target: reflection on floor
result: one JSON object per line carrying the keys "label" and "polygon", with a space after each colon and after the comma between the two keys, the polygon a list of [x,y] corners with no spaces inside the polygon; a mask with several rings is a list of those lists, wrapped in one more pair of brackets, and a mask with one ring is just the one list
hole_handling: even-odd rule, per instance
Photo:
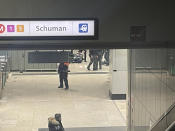
{"label": "reflection on floor", "polygon": [[126,106],[125,101],[113,101],[109,99],[109,85],[108,74],[81,74],[73,75],[72,73],[69,77],[70,90],[59,89],[57,88],[59,83],[57,75],[13,75],[9,78],[5,88],[3,91],[3,97],[0,101],[0,131],[38,131],[38,128],[47,128],[47,118],[54,115],[56,113],[62,113],[62,121],[65,128],[90,127],[101,127],[122,126],[126,126],[126,115],[124,115],[126,112]]}

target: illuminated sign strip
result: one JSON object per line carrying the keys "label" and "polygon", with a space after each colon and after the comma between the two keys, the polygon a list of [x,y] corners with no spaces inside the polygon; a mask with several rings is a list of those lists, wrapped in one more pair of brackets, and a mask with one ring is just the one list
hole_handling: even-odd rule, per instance
{"label": "illuminated sign strip", "polygon": [[80,20],[78,21],[0,21],[0,36],[94,36],[95,34],[95,25],[94,20]]}

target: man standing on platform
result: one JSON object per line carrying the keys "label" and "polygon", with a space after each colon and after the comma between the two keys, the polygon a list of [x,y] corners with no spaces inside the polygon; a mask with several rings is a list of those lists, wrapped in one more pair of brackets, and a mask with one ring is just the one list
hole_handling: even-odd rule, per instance
{"label": "man standing on platform", "polygon": [[68,80],[68,78],[67,80],[69,70],[68,69],[69,63],[67,62],[63,62],[65,63],[60,63],[58,68],[58,72],[60,81],[60,86],[57,88],[63,88],[63,80],[65,84],[65,86],[66,88],[64,89],[69,89]]}

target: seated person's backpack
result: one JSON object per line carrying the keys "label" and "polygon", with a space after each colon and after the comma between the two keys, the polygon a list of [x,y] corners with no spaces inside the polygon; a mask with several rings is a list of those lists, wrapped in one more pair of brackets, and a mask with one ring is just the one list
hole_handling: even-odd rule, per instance
{"label": "seated person's backpack", "polygon": [[55,118],[51,117],[49,117],[48,120],[48,125],[49,131],[64,131],[64,129],[62,125],[61,121],[57,121]]}

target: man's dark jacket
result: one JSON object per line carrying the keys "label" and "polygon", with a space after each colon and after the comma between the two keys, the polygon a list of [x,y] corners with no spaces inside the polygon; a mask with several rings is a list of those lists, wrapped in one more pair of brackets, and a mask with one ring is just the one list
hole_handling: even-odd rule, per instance
{"label": "man's dark jacket", "polygon": [[59,74],[64,73],[68,73],[68,66],[63,63],[60,63],[58,68],[58,72]]}

